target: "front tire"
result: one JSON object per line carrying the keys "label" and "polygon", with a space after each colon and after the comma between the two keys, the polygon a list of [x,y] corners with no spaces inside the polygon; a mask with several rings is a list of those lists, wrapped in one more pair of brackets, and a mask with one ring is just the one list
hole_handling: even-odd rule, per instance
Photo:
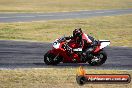
{"label": "front tire", "polygon": [[91,59],[87,62],[92,66],[99,66],[103,64],[104,64],[107,59],[107,55],[105,51],[101,51],[97,54],[93,56],[99,59],[99,60],[93,62],[92,60],[96,59],[94,58]]}
{"label": "front tire", "polygon": [[44,56],[44,60],[45,64],[50,65],[56,65],[60,63],[61,58],[59,56],[55,59],[58,59],[56,60],[53,59],[57,56],[51,53],[47,52]]}

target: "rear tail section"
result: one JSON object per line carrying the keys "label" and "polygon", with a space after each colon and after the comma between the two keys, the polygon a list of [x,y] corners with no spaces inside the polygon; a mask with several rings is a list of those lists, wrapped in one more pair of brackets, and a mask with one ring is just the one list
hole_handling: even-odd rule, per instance
{"label": "rear tail section", "polygon": [[100,49],[102,49],[109,45],[110,45],[110,41],[108,40],[99,40],[100,42]]}
{"label": "rear tail section", "polygon": [[94,51],[95,53],[101,50],[107,46],[110,45],[110,41],[108,40],[99,40],[100,44],[98,45]]}

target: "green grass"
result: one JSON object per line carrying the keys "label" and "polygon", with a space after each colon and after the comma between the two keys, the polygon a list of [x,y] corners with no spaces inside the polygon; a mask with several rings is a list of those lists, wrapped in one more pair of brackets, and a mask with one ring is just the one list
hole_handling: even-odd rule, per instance
{"label": "green grass", "polygon": [[89,10],[106,9],[119,9],[132,8],[132,0],[0,0],[0,12],[57,12],[72,11],[85,10]]}
{"label": "green grass", "polygon": [[73,30],[77,27],[81,27],[85,33],[89,34],[93,36],[97,39],[107,39],[111,41],[111,46],[127,46],[132,47],[132,15],[121,15],[123,16],[99,17],[87,19],[79,19],[71,20],[73,19],[65,20],[58,20],[50,21],[36,22],[18,23],[0,23],[0,39],[13,40],[25,40],[36,41],[47,42],[51,42],[55,40],[57,38],[64,35],[64,34],[67,36],[71,35]]}
{"label": "green grass", "polygon": [[[80,88],[80,87],[76,82],[76,77],[77,69],[75,68],[47,68],[49,69],[44,68],[42,69],[24,69],[6,70],[0,70],[0,88],[32,88]],[[128,84],[87,84],[81,87],[86,88],[118,88],[131,88],[132,86],[132,82]],[[97,70],[87,69],[87,74],[130,74],[132,77],[132,71],[126,71],[108,70]]]}

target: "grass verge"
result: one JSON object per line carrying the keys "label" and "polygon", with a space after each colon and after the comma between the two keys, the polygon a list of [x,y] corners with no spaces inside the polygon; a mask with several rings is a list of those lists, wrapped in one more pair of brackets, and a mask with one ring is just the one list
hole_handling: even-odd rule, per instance
{"label": "grass verge", "polygon": [[85,10],[89,10],[106,9],[119,9],[132,8],[132,0],[0,0],[0,12],[57,12],[72,11]]}
{"label": "grass verge", "polygon": [[[0,88],[18,88],[16,87],[23,88],[79,88],[81,87],[77,84],[75,79],[76,75],[76,68],[46,68],[42,69],[24,69],[6,70],[0,70]],[[132,86],[132,82],[128,84],[87,84],[82,87],[84,88],[131,88]],[[130,74],[132,77],[132,71],[127,71],[109,70],[96,70],[88,69],[86,70],[88,74]]]}
{"label": "grass verge", "polygon": [[71,35],[74,28],[79,27],[83,28],[84,32],[93,36],[97,39],[107,39],[111,41],[111,45],[114,46],[127,46],[132,47],[132,15],[122,15],[120,16],[116,16],[98,17],[86,19],[79,19],[71,20],[73,19],[65,20],[60,20],[50,21],[38,22],[20,23],[0,23],[0,39],[13,40],[26,40],[35,41],[50,42],[54,41],[57,38],[64,35],[64,34],[67,36]]}

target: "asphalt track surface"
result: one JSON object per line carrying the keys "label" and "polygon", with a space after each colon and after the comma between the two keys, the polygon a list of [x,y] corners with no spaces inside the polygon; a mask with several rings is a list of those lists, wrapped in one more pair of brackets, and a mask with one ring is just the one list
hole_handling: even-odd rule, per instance
{"label": "asphalt track surface", "polygon": [[43,61],[43,56],[50,48],[51,50],[51,43],[44,43],[20,41],[16,41],[0,40],[0,69],[6,69],[26,68],[60,68],[77,67],[82,66],[86,67],[90,69],[113,69],[128,70],[132,70],[132,48],[124,47],[111,47],[105,48],[105,52],[106,51],[108,55],[108,59],[107,59],[106,63],[101,66],[89,66],[89,64],[83,63],[85,64],[71,63],[60,63],[59,65],[55,66],[47,66]]}
{"label": "asphalt track surface", "polygon": [[12,22],[25,22],[40,21],[51,20],[66,19],[71,19],[84,18],[88,18],[102,16],[108,16],[119,15],[128,14],[132,14],[132,8],[130,9],[121,9],[105,10],[101,10],[85,11],[81,11],[69,12],[65,12],[49,13],[0,13],[0,22],[9,22],[7,23]]}

